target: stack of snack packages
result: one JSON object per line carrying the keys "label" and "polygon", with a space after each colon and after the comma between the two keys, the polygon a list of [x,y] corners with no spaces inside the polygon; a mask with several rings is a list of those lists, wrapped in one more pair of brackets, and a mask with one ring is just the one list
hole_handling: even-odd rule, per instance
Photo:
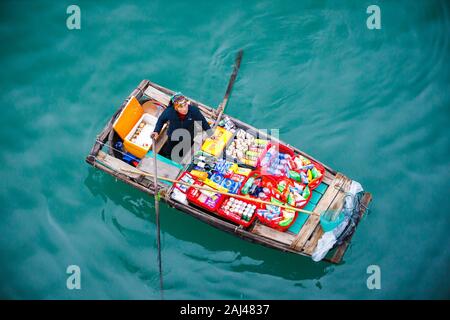
{"label": "stack of snack packages", "polygon": [[[194,157],[192,164],[193,166],[190,172],[189,172],[194,178],[213,189],[232,194],[237,194],[242,184],[246,177],[251,171],[251,169],[243,168],[239,167],[236,163],[231,162],[224,159],[218,159],[204,152],[197,152]],[[252,208],[240,208],[234,207],[240,202],[235,199],[235,206],[231,206],[232,202],[227,201],[230,210],[236,210],[238,211],[233,213],[241,213],[241,219],[246,220],[250,215],[248,211]],[[200,192],[206,193],[209,197],[211,192],[201,190]],[[252,215],[255,208],[253,208]],[[243,209],[242,212],[239,211]]]}
{"label": "stack of snack packages", "polygon": [[205,153],[199,153],[195,154],[193,161],[194,167],[190,173],[207,185],[215,189],[234,194],[236,194],[239,189],[241,184],[245,178],[251,171],[250,169],[242,168],[235,163],[222,159],[218,159]]}
{"label": "stack of snack packages", "polygon": [[256,167],[257,161],[261,154],[265,149],[268,143],[268,140],[258,139],[251,134],[241,129],[236,131],[235,138],[227,149],[227,154],[236,159],[241,163],[249,166]]}

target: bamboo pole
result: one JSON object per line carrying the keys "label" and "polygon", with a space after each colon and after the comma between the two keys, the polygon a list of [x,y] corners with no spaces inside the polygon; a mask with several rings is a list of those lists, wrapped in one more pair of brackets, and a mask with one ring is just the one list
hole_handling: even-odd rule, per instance
{"label": "bamboo pole", "polygon": [[[216,190],[208,186],[207,187],[199,186],[176,180],[164,177],[158,176],[157,179],[164,180],[170,182],[195,188],[201,190],[203,190],[225,195],[231,196],[235,198],[253,202],[258,203],[280,207],[286,209],[300,212],[305,213],[311,215],[320,216],[320,214],[316,212],[297,208],[287,205],[272,203],[271,202],[258,199],[254,199],[249,197]],[[154,177],[154,175],[149,173],[144,172],[140,170],[132,170],[125,168],[120,168],[120,170],[127,172],[141,175],[150,177]]]}
{"label": "bamboo pole", "polygon": [[157,237],[158,259],[159,274],[160,284],[160,289],[161,299],[163,300],[164,299],[162,266],[161,252],[160,229],[159,208],[158,191],[158,187],[157,180],[158,182],[157,166],[157,162],[156,143],[155,139],[152,139],[152,146],[154,157],[154,172],[155,196],[155,211],[156,215]]}
{"label": "bamboo pole", "polygon": [[229,99],[231,92],[239,70],[243,54],[243,49],[239,50],[236,56],[232,74],[229,81],[225,95],[223,100],[219,106],[216,110],[217,117],[216,118],[215,123],[212,129],[213,133],[217,127],[218,123],[219,123]]}

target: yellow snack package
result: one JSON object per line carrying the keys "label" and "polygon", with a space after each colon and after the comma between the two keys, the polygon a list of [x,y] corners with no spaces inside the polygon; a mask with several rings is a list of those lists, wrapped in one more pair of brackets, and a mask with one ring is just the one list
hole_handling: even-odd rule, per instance
{"label": "yellow snack package", "polygon": [[202,151],[206,152],[217,157],[220,155],[226,145],[228,141],[232,136],[233,134],[225,129],[221,127],[217,127],[213,135],[216,139],[212,139],[210,138],[206,139],[202,146]]}

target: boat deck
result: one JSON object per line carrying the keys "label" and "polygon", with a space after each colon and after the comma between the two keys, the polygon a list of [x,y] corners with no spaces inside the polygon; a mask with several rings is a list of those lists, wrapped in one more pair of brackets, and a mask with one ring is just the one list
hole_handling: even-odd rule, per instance
{"label": "boat deck", "polygon": [[[202,210],[190,204],[179,203],[170,198],[171,186],[166,183],[158,182],[158,187],[163,196],[162,200],[172,207],[189,214],[215,227],[238,236],[244,239],[284,251],[307,256],[311,256],[317,244],[323,233],[318,216],[300,213],[295,222],[285,233],[261,224],[258,219],[247,229],[237,225],[212,212]],[[91,165],[153,196],[155,188],[150,178],[134,173],[125,172],[121,169],[135,170],[135,168],[110,154],[106,153],[102,149],[112,129],[113,116],[109,123],[98,137],[97,141],[86,160]],[[338,210],[342,209],[345,194],[349,189],[352,180],[323,164],[326,170],[322,183],[314,190],[310,201],[304,209],[320,213],[329,209]],[[129,97],[133,95],[138,97],[144,94],[163,103],[167,104],[173,91],[144,80],[137,89],[132,92]],[[341,262],[351,240],[351,236],[342,245],[329,252],[324,259],[335,264]],[[182,170],[174,167],[169,167],[158,160],[158,174],[165,177],[176,178]],[[198,106],[207,119],[213,119],[214,113],[213,109],[192,99]],[[363,216],[371,200],[371,194],[366,192],[362,198],[359,215]],[[229,117],[241,127],[261,132],[259,130],[231,117]],[[294,147],[290,146],[295,151],[320,163],[321,162]]]}

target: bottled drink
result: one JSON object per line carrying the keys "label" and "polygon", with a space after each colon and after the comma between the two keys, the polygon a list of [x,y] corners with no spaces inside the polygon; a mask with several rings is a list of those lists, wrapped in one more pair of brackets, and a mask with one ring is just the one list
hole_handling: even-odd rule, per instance
{"label": "bottled drink", "polygon": [[309,182],[307,175],[302,171],[300,173],[301,179],[304,184],[308,184]]}
{"label": "bottled drink", "polygon": [[261,166],[265,167],[269,166],[271,160],[273,156],[274,156],[276,151],[275,146],[272,146],[266,153],[262,161],[261,162]]}
{"label": "bottled drink", "polygon": [[254,178],[252,177],[250,177],[247,181],[243,187],[241,191],[242,194],[248,194],[249,189],[252,185],[254,181]]}
{"label": "bottled drink", "polygon": [[271,156],[270,151],[269,153],[270,149],[265,155],[261,162],[261,166],[263,167],[267,167],[269,165]]}

